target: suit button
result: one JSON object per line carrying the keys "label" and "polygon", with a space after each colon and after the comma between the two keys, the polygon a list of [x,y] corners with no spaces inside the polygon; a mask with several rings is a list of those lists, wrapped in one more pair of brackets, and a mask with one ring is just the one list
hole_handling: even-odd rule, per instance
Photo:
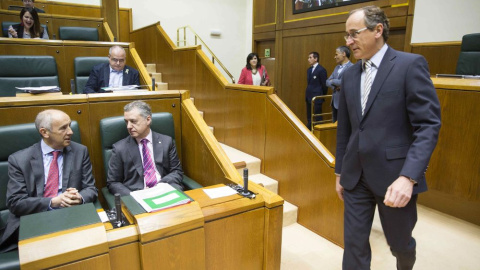
{"label": "suit button", "polygon": [[363,131],[364,129],[364,127],[362,125],[360,128],[360,131]]}

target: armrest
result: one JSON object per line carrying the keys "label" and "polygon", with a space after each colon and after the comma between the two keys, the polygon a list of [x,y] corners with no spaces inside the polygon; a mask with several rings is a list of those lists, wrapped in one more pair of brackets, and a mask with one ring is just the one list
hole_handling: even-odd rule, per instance
{"label": "armrest", "polygon": [[197,183],[197,182],[185,175],[183,175],[183,179],[182,182],[186,189],[187,190],[191,190],[196,189],[204,187],[203,186]]}

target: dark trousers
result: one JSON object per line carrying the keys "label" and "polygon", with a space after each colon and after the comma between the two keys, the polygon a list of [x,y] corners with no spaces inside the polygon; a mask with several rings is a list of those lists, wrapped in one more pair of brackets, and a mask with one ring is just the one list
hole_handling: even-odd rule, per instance
{"label": "dark trousers", "polygon": [[[307,128],[311,129],[312,127],[311,119],[312,115],[311,110],[312,112],[311,105],[311,100],[306,100],[306,104],[307,122]],[[322,112],[322,107],[323,99],[321,100],[317,99],[316,101],[315,99],[315,109],[314,114],[321,114]],[[314,121],[319,121],[323,120],[323,117],[322,116],[318,116],[316,117],[315,117]]]}
{"label": "dark trousers", "polygon": [[345,246],[343,260],[343,270],[355,270],[370,269],[371,253],[369,239],[376,205],[378,207],[381,223],[386,239],[392,253],[397,258],[397,269],[406,270],[412,269],[416,259],[415,240],[412,236],[412,232],[417,220],[417,210],[416,205],[417,195],[413,195],[408,204],[402,208],[392,208],[387,206],[383,203],[384,197],[373,194],[364,180],[362,175],[362,178],[354,189],[344,191],[344,242]]}

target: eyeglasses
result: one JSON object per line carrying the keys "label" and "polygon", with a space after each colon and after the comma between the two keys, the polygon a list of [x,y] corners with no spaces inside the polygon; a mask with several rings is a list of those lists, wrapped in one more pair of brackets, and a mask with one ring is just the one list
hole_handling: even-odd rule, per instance
{"label": "eyeglasses", "polygon": [[123,63],[125,62],[125,59],[122,59],[110,58],[110,60],[116,63],[116,62]]}
{"label": "eyeglasses", "polygon": [[344,38],[347,42],[349,38],[356,39],[358,34],[368,29],[368,27],[364,27],[364,28],[358,30],[350,33],[346,33],[344,37]]}

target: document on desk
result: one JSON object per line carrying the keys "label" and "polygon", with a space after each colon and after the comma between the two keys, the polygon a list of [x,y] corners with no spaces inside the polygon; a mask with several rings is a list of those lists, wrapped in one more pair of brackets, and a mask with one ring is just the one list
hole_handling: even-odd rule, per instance
{"label": "document on desk", "polygon": [[60,92],[60,87],[56,86],[43,86],[39,87],[14,87],[17,89],[25,91],[25,92],[34,94],[35,93],[45,93],[56,92]]}
{"label": "document on desk", "polygon": [[209,189],[203,189],[204,192],[212,199],[229,196],[232,195],[237,194],[237,191],[233,189],[228,186],[224,186],[224,187],[213,188]]}
{"label": "document on desk", "polygon": [[174,188],[170,185],[166,183],[158,183],[155,187],[147,189],[135,191],[131,192],[130,195],[148,212],[152,212],[161,210],[188,203],[192,201],[192,199],[182,192]]}
{"label": "document on desk", "polygon": [[117,91],[134,90],[140,87],[139,85],[126,85],[126,86],[108,87],[103,87],[102,89],[107,92],[109,92],[113,91],[113,92]]}

